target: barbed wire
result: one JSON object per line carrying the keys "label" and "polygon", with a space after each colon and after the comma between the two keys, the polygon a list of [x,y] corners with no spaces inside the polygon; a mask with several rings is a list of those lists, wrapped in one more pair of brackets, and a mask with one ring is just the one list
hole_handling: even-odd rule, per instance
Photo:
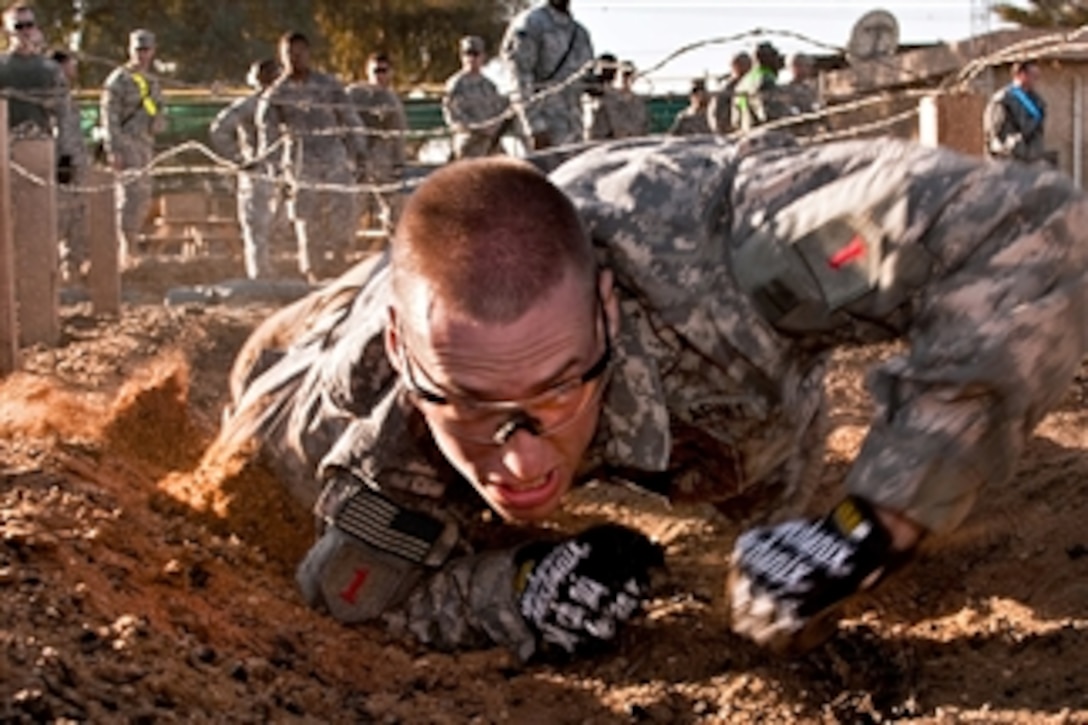
{"label": "barbed wire", "polygon": [[[65,189],[74,193],[95,194],[116,186],[136,183],[145,178],[185,174],[229,176],[244,174],[253,180],[289,186],[301,190],[381,194],[395,193],[411,189],[419,180],[344,184],[275,173],[277,167],[291,169],[293,161],[298,168],[298,159],[286,156],[292,143],[310,137],[364,135],[369,137],[411,139],[447,138],[455,132],[447,127],[419,130],[391,130],[342,126],[285,133],[261,150],[257,156],[242,165],[220,155],[201,142],[190,140],[160,152],[145,166],[120,172],[112,182],[95,185],[65,185]],[[1025,39],[969,61],[956,72],[944,72],[945,80],[935,87],[863,94],[857,99],[770,122],[759,128],[788,130],[795,127],[816,124],[875,106],[921,99],[926,96],[963,93],[985,69],[1029,58],[1049,57],[1072,52],[1088,52],[1088,41],[1078,41],[1088,30],[1082,29]],[[637,75],[641,77],[658,71],[683,55],[708,46],[742,42],[747,39],[770,37],[786,37],[840,53],[847,52],[842,48],[794,31],[757,28],[744,32],[687,43]],[[493,117],[461,127],[456,131],[490,129],[519,118],[526,108],[542,102],[583,82],[585,74],[598,62],[591,59],[561,82],[550,85]],[[835,130],[823,130],[801,137],[803,143],[817,143],[872,133],[916,117],[919,111],[916,107],[891,116]],[[907,68],[893,59],[875,59],[866,62],[893,69],[907,81],[930,80],[934,76]],[[53,185],[54,180],[40,177],[12,162],[12,170],[23,179],[38,185]],[[196,152],[204,157],[205,164],[167,164],[184,154]],[[334,110],[346,105],[304,102],[301,106]],[[35,100],[35,95],[9,89],[3,96]],[[204,87],[176,82],[192,89]],[[733,132],[727,138],[737,138],[741,132]],[[273,159],[277,153],[284,154],[285,158]]]}

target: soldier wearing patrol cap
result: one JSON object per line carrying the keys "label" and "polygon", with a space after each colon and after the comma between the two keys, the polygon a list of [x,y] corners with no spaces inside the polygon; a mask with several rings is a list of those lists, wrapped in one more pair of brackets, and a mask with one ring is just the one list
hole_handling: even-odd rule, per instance
{"label": "soldier wearing patrol cap", "polygon": [[104,146],[110,166],[120,174],[116,199],[120,248],[122,263],[129,262],[135,251],[141,227],[149,211],[152,192],[151,176],[146,170],[153,157],[154,136],[165,128],[163,98],[159,80],[151,73],[156,47],[154,34],[145,28],[131,31],[129,38],[129,59],[127,63],[114,69],[106,79],[100,103]]}
{"label": "soldier wearing patrol cap", "polygon": [[689,106],[683,109],[678,113],[668,131],[669,135],[694,135],[711,133],[708,114],[709,98],[705,80],[701,79],[694,79],[691,84]]}
{"label": "soldier wearing patrol cap", "polygon": [[500,150],[499,143],[501,133],[508,125],[502,117],[509,107],[508,100],[500,94],[496,85],[480,71],[487,61],[483,38],[474,35],[461,38],[459,48],[462,68],[446,81],[443,103],[443,113],[446,124],[453,132],[453,157],[458,158],[485,156]]}

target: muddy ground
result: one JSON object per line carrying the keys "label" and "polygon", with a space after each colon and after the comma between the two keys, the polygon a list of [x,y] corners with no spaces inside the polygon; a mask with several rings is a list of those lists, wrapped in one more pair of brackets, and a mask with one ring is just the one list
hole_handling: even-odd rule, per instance
{"label": "muddy ground", "polygon": [[[295,591],[291,567],[311,536],[309,517],[288,502],[265,472],[206,449],[225,403],[227,367],[250,329],[270,312],[268,306],[166,309],[154,302],[173,280],[196,281],[200,272],[146,273],[125,279],[130,301],[119,319],[96,319],[84,305],[63,308],[64,341],[58,348],[25,350],[24,371],[0,383],[0,722],[85,721],[97,722],[662,723],[891,722],[1088,723],[1088,368],[1061,405],[1037,430],[1012,484],[990,491],[958,533],[927,545],[909,569],[851,607],[838,637],[818,651],[794,661],[775,658],[729,635],[721,611],[721,581],[738,525],[699,507],[669,507],[654,499],[607,487],[585,489],[572,501],[559,525],[574,528],[609,517],[638,527],[667,544],[670,580],[613,654],[571,664],[519,666],[502,651],[442,655],[389,639],[379,630],[344,627],[306,609]],[[815,508],[827,506],[866,429],[867,405],[861,385],[864,369],[887,350],[872,347],[839,355],[828,383],[835,408],[827,472]]]}

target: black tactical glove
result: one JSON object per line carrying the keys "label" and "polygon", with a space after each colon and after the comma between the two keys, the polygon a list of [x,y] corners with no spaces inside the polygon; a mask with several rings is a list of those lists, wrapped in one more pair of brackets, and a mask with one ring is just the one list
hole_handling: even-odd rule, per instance
{"label": "black tactical glove", "polygon": [[841,503],[823,520],[797,520],[750,530],[740,536],[734,547],[728,586],[733,631],[777,652],[801,653],[820,644],[835,632],[840,604],[854,593],[872,586],[899,556],[892,552],[890,538],[865,501],[851,497]]}
{"label": "black tactical glove", "polygon": [[591,528],[573,538],[554,544],[540,542],[523,547],[516,555],[517,574],[515,588],[519,609],[525,620],[536,633],[544,651],[557,648],[569,654],[590,652],[608,643],[616,636],[619,626],[638,612],[650,589],[650,569],[664,566],[663,548],[638,532],[613,523]]}

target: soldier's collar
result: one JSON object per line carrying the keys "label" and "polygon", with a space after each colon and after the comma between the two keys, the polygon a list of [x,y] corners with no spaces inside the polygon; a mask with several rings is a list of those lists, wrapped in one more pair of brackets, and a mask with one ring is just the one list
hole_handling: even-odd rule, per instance
{"label": "soldier's collar", "polygon": [[652,334],[635,301],[625,301],[621,303],[620,330],[613,342],[613,372],[604,396],[598,426],[589,456],[610,466],[650,471],[664,471],[668,466],[672,443],[664,391],[658,364],[645,343]]}

